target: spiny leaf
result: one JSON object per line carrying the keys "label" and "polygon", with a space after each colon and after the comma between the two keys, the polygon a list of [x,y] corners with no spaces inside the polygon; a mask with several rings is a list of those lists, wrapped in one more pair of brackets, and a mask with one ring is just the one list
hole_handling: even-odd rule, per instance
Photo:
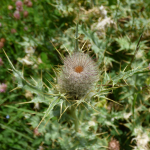
{"label": "spiny leaf", "polygon": [[61,101],[59,97],[55,97],[51,103],[50,103],[49,107],[45,113],[44,117],[42,119],[37,127],[38,129],[39,126],[45,118],[46,117],[50,114],[55,105],[56,105]]}
{"label": "spiny leaf", "polygon": [[122,72],[118,73],[120,74],[112,78],[113,86],[116,84],[122,79],[124,80],[131,76],[133,76],[135,74],[143,71],[147,69],[145,68],[140,68],[142,69],[136,68],[131,70],[130,70],[126,72],[120,71]]}

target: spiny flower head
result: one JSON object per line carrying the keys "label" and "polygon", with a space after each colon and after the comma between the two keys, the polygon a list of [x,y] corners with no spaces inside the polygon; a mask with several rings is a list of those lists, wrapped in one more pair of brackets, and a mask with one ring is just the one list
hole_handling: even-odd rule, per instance
{"label": "spiny flower head", "polygon": [[58,84],[60,91],[61,92],[66,93],[68,97],[70,97],[74,99],[79,99],[83,97],[92,89],[94,84],[98,81],[98,68],[96,64],[91,58],[88,54],[85,54],[81,52],[76,52],[71,55],[67,56],[64,60],[64,64],[60,73],[58,77]]}

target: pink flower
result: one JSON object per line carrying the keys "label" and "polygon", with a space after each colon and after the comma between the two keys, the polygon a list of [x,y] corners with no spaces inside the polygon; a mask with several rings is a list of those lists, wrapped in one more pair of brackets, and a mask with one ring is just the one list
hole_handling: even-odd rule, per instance
{"label": "pink flower", "polygon": [[24,4],[27,5],[29,1],[30,0],[24,0]]}
{"label": "pink flower", "polygon": [[22,1],[18,0],[16,3],[16,7],[22,7],[23,4]]}
{"label": "pink flower", "polygon": [[13,34],[17,32],[16,29],[11,29],[11,33]]}
{"label": "pink flower", "polygon": [[7,88],[7,85],[3,83],[1,84],[0,85],[0,93],[5,93]]}
{"label": "pink flower", "polygon": [[24,31],[25,29],[27,32],[28,28],[29,27],[24,27]]}
{"label": "pink flower", "polygon": [[2,26],[1,22],[0,24],[0,28]]}
{"label": "pink flower", "polygon": [[15,18],[19,20],[20,18],[20,14],[18,10],[16,11],[15,11],[13,15],[14,15]]}
{"label": "pink flower", "polygon": [[16,10],[20,11],[24,11],[23,10],[22,4],[23,5],[22,1],[17,1],[16,4]]}
{"label": "pink flower", "polygon": [[27,17],[28,15],[28,11],[25,10],[23,13],[24,17]]}
{"label": "pink flower", "polygon": [[41,134],[40,132],[39,134],[38,128],[35,128],[34,131],[34,135],[36,136],[40,136]]}
{"label": "pink flower", "polygon": [[4,65],[3,64],[3,62],[1,58],[0,59],[0,66]]}
{"label": "pink flower", "polygon": [[27,4],[28,7],[32,7],[32,5],[33,5],[31,1],[30,0]]}
{"label": "pink flower", "polygon": [[24,11],[23,10],[23,8],[21,7],[16,7],[16,10],[20,12]]}
{"label": "pink flower", "polygon": [[149,71],[150,69],[150,62],[148,68],[149,66]]}

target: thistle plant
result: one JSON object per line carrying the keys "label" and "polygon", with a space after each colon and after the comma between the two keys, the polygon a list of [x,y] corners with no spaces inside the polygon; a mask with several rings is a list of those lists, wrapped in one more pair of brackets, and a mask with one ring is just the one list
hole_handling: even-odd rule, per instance
{"label": "thistle plant", "polygon": [[[63,34],[56,37],[49,38],[59,49],[60,57],[64,51],[69,53],[66,57],[62,56],[63,64],[61,67],[56,69],[51,61],[45,61],[51,59],[53,51],[42,54],[46,49],[45,43],[38,45],[34,44],[44,40],[51,34],[45,35],[49,31],[49,27],[45,28],[45,23],[42,32],[44,39],[38,37],[39,41],[35,42],[35,35],[30,39],[27,35],[22,36],[25,42],[20,41],[16,43],[24,46],[26,56],[30,56],[18,60],[22,63],[29,62],[21,72],[20,65],[13,66],[11,62],[14,63],[13,59],[11,61],[8,59],[16,82],[18,82],[17,86],[14,90],[20,88],[25,92],[26,99],[23,100],[21,96],[21,104],[34,103],[36,111],[27,110],[29,107],[22,109],[23,106],[17,101],[17,105],[10,106],[6,105],[9,108],[16,110],[20,113],[22,111],[27,123],[30,123],[34,136],[38,136],[38,141],[43,138],[43,147],[48,148],[59,149],[104,150],[114,150],[131,149],[130,145],[135,149],[149,149],[149,118],[149,99],[150,91],[148,88],[150,84],[150,78],[145,74],[149,72],[148,60],[150,55],[148,51],[149,44],[146,40],[145,33],[139,37],[142,33],[139,29],[142,22],[143,23],[149,19],[139,20],[138,15],[132,12],[131,7],[136,7],[136,2],[130,6],[128,1],[128,16],[134,16],[122,24],[120,21],[124,21],[126,16],[122,11],[126,14],[126,9],[122,9],[125,5],[120,1],[115,10],[115,4],[111,9],[107,6],[102,7],[100,2],[100,9],[104,11],[102,15],[98,12],[99,8],[95,6],[91,9],[89,4],[85,9],[86,20],[79,18],[79,22],[83,22],[79,27],[79,32],[80,36],[76,35],[76,46],[74,49],[74,33],[76,30],[72,23],[70,27],[70,19],[68,19],[68,25],[63,30]],[[55,2],[56,9],[62,9],[60,16],[70,16],[67,10],[70,7],[63,3],[58,7]],[[41,65],[33,58],[37,56],[42,58],[41,73],[41,77],[37,77],[40,71],[32,64],[39,66]],[[53,83],[51,76],[47,75],[52,72],[51,67],[56,73]],[[96,61],[87,53],[82,51],[92,51],[92,54],[96,55]],[[78,51],[78,40],[80,46],[85,42],[83,49]],[[10,116],[8,124],[12,126],[11,122],[15,119]],[[133,133],[135,129],[141,127],[144,129],[140,131]],[[42,2],[43,6],[48,7],[49,3]],[[103,30],[96,28],[98,24]],[[32,15],[29,15],[26,19],[30,19]],[[26,70],[30,65],[32,69]],[[75,10],[74,5],[72,5],[72,10]],[[8,49],[5,49],[10,57]],[[50,65],[44,67],[44,63]],[[106,25],[102,24],[105,19]],[[103,15],[102,20],[98,19]],[[20,30],[16,28],[18,34]],[[49,49],[49,39],[47,44]],[[30,64],[29,60],[34,62]],[[111,23],[115,25],[111,27]],[[34,45],[36,50],[34,53]],[[31,73],[30,78],[28,73]],[[145,77],[148,80],[145,82]],[[30,90],[31,93],[26,92]],[[5,98],[1,103],[7,99]],[[81,7],[84,7],[82,3]],[[22,55],[18,57],[24,57]],[[41,30],[38,25],[39,30]],[[141,13],[142,18],[143,14]]]}

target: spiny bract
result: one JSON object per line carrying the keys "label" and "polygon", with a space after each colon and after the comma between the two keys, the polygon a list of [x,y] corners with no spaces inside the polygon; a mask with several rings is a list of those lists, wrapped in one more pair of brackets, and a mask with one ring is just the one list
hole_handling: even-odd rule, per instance
{"label": "spiny bract", "polygon": [[64,60],[64,64],[60,73],[58,76],[58,85],[60,92],[68,94],[67,95],[67,96],[73,99],[79,99],[86,95],[91,89],[92,91],[93,86],[98,80],[98,68],[96,64],[91,58],[88,54],[85,54],[81,52],[76,52],[71,55],[67,56]]}

